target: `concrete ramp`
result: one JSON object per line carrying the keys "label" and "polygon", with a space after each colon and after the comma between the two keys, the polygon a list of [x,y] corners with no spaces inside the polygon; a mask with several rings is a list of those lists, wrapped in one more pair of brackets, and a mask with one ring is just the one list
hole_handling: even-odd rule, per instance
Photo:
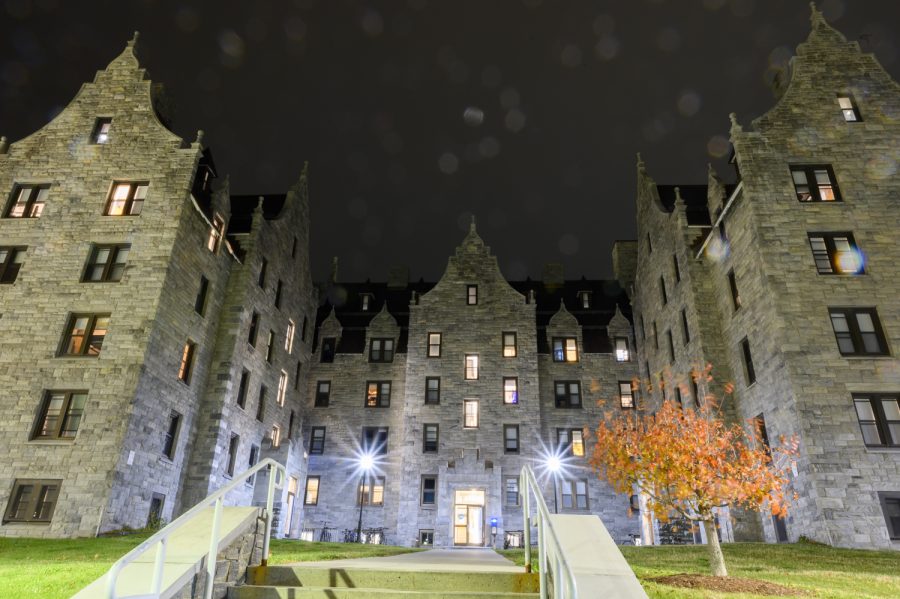
{"label": "concrete ramp", "polygon": [[591,515],[562,515],[556,514],[549,517],[576,580],[579,597],[614,597],[618,599],[647,599],[647,595],[616,544],[598,517]]}
{"label": "concrete ramp", "polygon": [[[165,599],[174,596],[200,572],[209,550],[210,532],[212,528],[213,507],[206,509],[172,533],[168,540],[164,566],[161,598]],[[148,596],[151,590],[156,550],[154,546],[125,567],[118,576],[115,596],[123,598],[131,596]],[[261,514],[261,509],[256,507],[225,507],[222,512],[220,539],[216,555],[222,552],[254,525]],[[76,594],[72,599],[106,599],[107,574],[99,578]]]}

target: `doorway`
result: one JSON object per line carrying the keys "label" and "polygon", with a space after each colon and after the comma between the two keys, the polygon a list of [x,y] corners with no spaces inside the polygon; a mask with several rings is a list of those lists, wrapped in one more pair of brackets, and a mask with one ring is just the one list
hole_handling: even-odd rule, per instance
{"label": "doorway", "polygon": [[455,496],[453,532],[454,546],[484,546],[484,507],[485,499],[483,490],[478,490],[456,491]]}

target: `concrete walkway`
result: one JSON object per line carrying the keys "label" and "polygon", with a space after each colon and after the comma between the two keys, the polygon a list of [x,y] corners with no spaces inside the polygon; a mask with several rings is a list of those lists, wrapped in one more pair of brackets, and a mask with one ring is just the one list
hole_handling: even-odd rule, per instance
{"label": "concrete walkway", "polygon": [[521,573],[525,570],[489,548],[462,548],[460,549],[435,549],[392,556],[309,562],[297,562],[285,565],[304,567],[377,569],[388,571],[452,571]]}

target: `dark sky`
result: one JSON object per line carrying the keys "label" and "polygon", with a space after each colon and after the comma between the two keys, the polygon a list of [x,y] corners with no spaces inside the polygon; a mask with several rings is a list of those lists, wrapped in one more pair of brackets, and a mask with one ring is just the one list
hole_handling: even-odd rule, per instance
{"label": "dark sky", "polygon": [[[704,183],[711,159],[725,175],[729,111],[745,124],[774,104],[766,79],[772,65],[783,64],[809,32],[809,6],[804,0],[634,0],[627,2],[524,0],[416,0],[366,3],[335,0],[208,2],[0,0],[0,132],[14,141],[36,130],[71,100],[80,85],[120,53],[133,30],[141,30],[140,57],[155,81],[164,83],[175,108],[175,131],[193,141],[197,129],[204,129],[220,173],[229,173],[236,193],[284,192],[299,174],[304,160],[311,162],[312,266],[319,279],[328,273],[331,256],[339,255],[341,280],[384,279],[391,264],[408,265],[413,278],[437,279],[473,214],[508,278],[540,277],[544,262],[561,261],[569,278],[610,276],[612,241],[634,237],[634,155],[639,150],[659,183]],[[900,2],[826,0],[819,5],[834,25],[875,55],[898,80]]]}

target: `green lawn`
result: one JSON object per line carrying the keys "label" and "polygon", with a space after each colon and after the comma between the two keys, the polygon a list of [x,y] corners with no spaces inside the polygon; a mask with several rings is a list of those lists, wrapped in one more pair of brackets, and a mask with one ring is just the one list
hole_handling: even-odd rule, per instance
{"label": "green lawn", "polygon": [[[806,591],[810,597],[834,599],[897,599],[900,595],[900,552],[838,549],[806,543],[777,545],[753,543],[723,544],[727,568],[731,576],[764,580]],[[637,575],[651,599],[759,599],[761,595],[738,593],[726,593],[681,589],[649,582],[650,578],[680,573],[709,574],[705,546],[624,547],[620,548]],[[518,563],[523,563],[523,550],[502,552]]]}

